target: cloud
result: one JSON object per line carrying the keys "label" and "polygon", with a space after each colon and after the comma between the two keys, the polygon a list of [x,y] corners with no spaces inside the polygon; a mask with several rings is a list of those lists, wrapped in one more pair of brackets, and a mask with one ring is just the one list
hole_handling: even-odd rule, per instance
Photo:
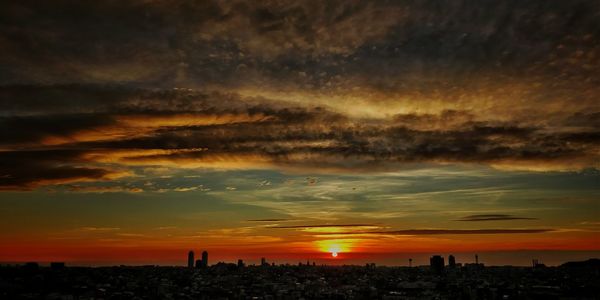
{"label": "cloud", "polygon": [[466,216],[456,220],[454,221],[466,221],[470,222],[483,221],[495,221],[518,220],[537,220],[537,218],[523,217],[518,217],[513,215],[499,214],[482,214],[478,215],[472,215]]}
{"label": "cloud", "polygon": [[120,169],[93,166],[85,163],[81,158],[82,151],[74,150],[46,150],[38,151],[25,150],[21,151],[0,151],[0,190],[29,190],[40,186],[91,181],[109,181],[132,175],[128,170]]}
{"label": "cloud", "polygon": [[267,180],[262,180],[262,181],[258,183],[258,186],[262,187],[265,186],[270,186],[271,184],[271,182]]}
{"label": "cloud", "polygon": [[[331,1],[326,3],[305,1],[248,2],[244,1],[204,1],[186,2],[130,0],[93,2],[55,1],[51,4],[28,1],[0,3],[0,66],[0,126],[8,129],[0,132],[0,160],[12,159],[14,152],[35,150],[42,155],[27,161],[16,161],[27,169],[40,169],[39,175],[12,167],[0,167],[1,189],[30,189],[44,185],[116,178],[118,173],[136,166],[154,168],[269,169],[308,173],[355,173],[396,171],[420,164],[479,164],[505,170],[558,171],[599,168],[598,105],[600,66],[597,56],[598,3],[563,1],[549,3],[543,0],[490,3],[481,7],[464,1],[448,2]],[[43,152],[79,152],[59,159],[45,159]],[[309,185],[318,184],[316,179],[306,179]]]}
{"label": "cloud", "polygon": [[331,224],[321,224],[317,225],[296,225],[276,226],[270,227],[268,228],[281,229],[301,229],[320,228],[331,228],[352,227],[379,227],[379,225],[369,224],[339,224],[335,225]]}
{"label": "cloud", "polygon": [[176,226],[162,226],[154,228],[156,230],[171,230],[179,228]]}
{"label": "cloud", "polygon": [[[555,132],[553,127],[523,125],[519,122],[473,121],[472,112],[458,111],[443,111],[439,114],[406,114],[389,119],[364,122],[321,107],[307,108],[277,101],[249,99],[237,95],[194,91],[158,91],[132,90],[121,87],[106,87],[108,95],[121,95],[99,105],[95,98],[99,87],[65,86],[61,87],[31,87],[27,90],[0,86],[0,104],[16,115],[0,118],[0,122],[12,125],[1,144],[7,151],[0,152],[0,159],[11,161],[4,166],[16,166],[3,170],[5,186],[31,188],[43,184],[74,182],[81,180],[101,180],[120,176],[114,167],[146,166],[148,170],[162,170],[166,168],[215,168],[220,169],[269,168],[316,172],[364,172],[395,171],[411,164],[428,163],[461,163],[484,164],[504,169],[511,168],[537,170],[571,170],[597,166],[597,150],[600,146],[595,132],[589,132],[589,126],[579,126],[566,132]],[[54,99],[57,95],[76,98],[83,112],[44,114],[41,99]],[[16,167],[18,163],[48,170],[41,179],[27,173],[30,168]],[[317,184],[316,177],[306,177],[309,185]],[[12,99],[24,99],[11,107]],[[269,185],[271,181],[265,180],[260,185]],[[27,146],[37,150],[22,151]]]}
{"label": "cloud", "polygon": [[72,185],[68,187],[68,192],[85,193],[113,193],[117,192],[132,193],[139,193],[144,191],[143,189],[134,187],[114,186],[88,186]]}
{"label": "cloud", "polygon": [[364,235],[478,235],[501,234],[519,234],[542,233],[556,231],[553,229],[411,229],[407,230],[383,231],[346,232],[320,233],[325,235],[329,234],[336,235],[353,235],[357,234]]}
{"label": "cloud", "polygon": [[246,220],[246,222],[283,222],[292,221],[295,219],[283,219],[274,218],[270,219],[254,219]]}
{"label": "cloud", "polygon": [[290,54],[313,57],[324,55],[347,55],[368,41],[383,37],[404,13],[406,8],[359,1],[336,1],[326,5],[299,1],[279,1],[275,3],[266,3],[239,1],[203,1],[180,3],[168,1],[144,1],[132,0],[122,4],[112,1],[88,4],[59,1],[51,5],[39,5],[34,2],[2,3],[0,16],[10,25],[3,27],[0,36],[3,46],[0,53],[13,57],[1,61],[8,71],[0,79],[11,81],[15,80],[66,82],[74,81],[95,82],[150,82],[157,85],[197,80],[215,83],[223,76],[230,76],[250,68],[249,75],[254,74],[257,61],[268,61]]}
{"label": "cloud", "polygon": [[97,231],[101,232],[108,231],[117,231],[121,229],[117,227],[82,227],[77,229],[77,230],[84,231]]}

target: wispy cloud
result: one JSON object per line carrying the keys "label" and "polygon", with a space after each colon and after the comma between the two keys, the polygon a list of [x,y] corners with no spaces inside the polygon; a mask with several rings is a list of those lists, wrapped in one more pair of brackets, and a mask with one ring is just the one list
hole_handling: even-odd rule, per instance
{"label": "wispy cloud", "polygon": [[82,227],[77,230],[84,231],[96,231],[100,232],[109,231],[117,231],[121,229],[117,227]]}
{"label": "wispy cloud", "polygon": [[[355,235],[353,234],[367,235],[371,234],[378,235],[479,235],[502,234],[520,234],[543,233],[555,231],[554,229],[410,229],[406,230],[381,231],[349,232],[332,232],[331,235]],[[326,236],[327,233],[320,233]]]}
{"label": "wispy cloud", "polygon": [[380,225],[372,224],[364,224],[358,223],[356,224],[330,224],[308,225],[297,225],[281,226],[277,226],[271,227],[269,228],[280,229],[294,229],[315,228],[331,228],[352,227],[377,227]]}
{"label": "wispy cloud", "polygon": [[294,219],[289,219],[271,218],[272,219],[266,218],[268,219],[254,219],[246,220],[246,222],[282,222],[294,221]]}
{"label": "wispy cloud", "polygon": [[156,227],[155,230],[169,230],[176,229],[179,227],[175,226],[159,226],[161,227]]}
{"label": "wispy cloud", "polygon": [[465,221],[469,222],[486,221],[496,221],[519,220],[537,220],[537,218],[525,217],[521,217],[513,215],[503,214],[479,214],[477,215],[473,215],[465,216],[459,219],[454,220],[457,221]]}
{"label": "wispy cloud", "polygon": [[116,186],[97,186],[93,185],[85,186],[76,185],[72,185],[68,187],[68,191],[72,192],[83,193],[114,193],[118,192],[129,193],[137,193],[145,191],[140,188],[136,187]]}

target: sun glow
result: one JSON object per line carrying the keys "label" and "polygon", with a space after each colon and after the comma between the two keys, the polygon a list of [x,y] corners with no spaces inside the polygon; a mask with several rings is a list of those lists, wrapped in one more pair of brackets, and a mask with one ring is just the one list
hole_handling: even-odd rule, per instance
{"label": "sun glow", "polygon": [[319,251],[324,252],[330,253],[332,258],[336,258],[341,253],[350,252],[352,241],[343,239],[338,239],[334,240],[320,240],[315,242]]}

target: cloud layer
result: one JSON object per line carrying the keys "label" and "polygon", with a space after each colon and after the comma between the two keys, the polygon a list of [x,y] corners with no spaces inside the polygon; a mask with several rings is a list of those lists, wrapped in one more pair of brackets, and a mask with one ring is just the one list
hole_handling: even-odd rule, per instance
{"label": "cloud layer", "polygon": [[401,3],[382,1],[332,1],[325,3],[298,1],[273,1],[253,3],[242,1],[204,1],[187,2],[131,0],[88,3],[64,1],[42,4],[32,0],[0,4],[0,117],[0,157],[0,189],[30,189],[51,184],[109,180],[133,174],[133,166],[164,166],[182,168],[246,169],[276,169],[292,172],[326,173],[395,171],[421,164],[478,164],[503,169],[547,171],[599,168],[600,139],[598,99],[600,88],[599,7],[594,1],[505,1],[482,6],[472,1],[406,1]]}
{"label": "cloud layer", "polygon": [[520,217],[512,215],[502,214],[481,214],[479,215],[472,215],[466,216],[456,220],[457,221],[477,222],[478,221],[497,221],[518,220],[536,220],[536,218],[524,217]]}
{"label": "cloud layer", "polygon": [[[382,231],[349,232],[339,232],[329,233],[332,235],[357,235],[355,234],[364,235],[466,235],[478,235],[501,234],[521,234],[542,233],[555,231],[552,229],[407,229],[409,230]],[[323,233],[321,234],[327,235],[327,233]]]}
{"label": "cloud layer", "polygon": [[[111,173],[108,169],[148,165],[163,165],[187,168],[274,168],[320,172],[390,171],[400,169],[409,164],[422,163],[469,163],[490,165],[502,168],[561,170],[597,167],[599,143],[593,119],[578,118],[580,127],[570,127],[573,115],[565,116],[564,120],[552,125],[533,125],[515,120],[508,122],[477,120],[470,112],[449,110],[436,114],[400,114],[388,119],[358,119],[322,107],[305,107],[268,99],[248,99],[235,94],[207,93],[195,91],[150,91],[119,88],[76,86],[53,86],[49,87],[0,87],[0,104],[9,115],[0,117],[0,124],[7,129],[1,133],[2,186],[29,186],[41,181],[75,178],[101,179]],[[102,102],[96,102],[98,90],[114,96]],[[45,169],[34,177],[24,170]],[[57,103],[53,108],[45,107],[49,102]]]}

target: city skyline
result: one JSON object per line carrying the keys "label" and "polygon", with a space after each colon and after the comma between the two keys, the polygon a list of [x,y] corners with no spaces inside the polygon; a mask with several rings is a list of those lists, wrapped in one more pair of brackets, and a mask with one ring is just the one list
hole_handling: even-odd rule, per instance
{"label": "city skyline", "polygon": [[211,254],[209,262],[260,263],[261,259],[279,264],[311,261],[332,265],[375,263],[379,265],[428,265],[432,255],[454,256],[457,263],[471,261],[475,254],[487,265],[530,265],[533,258],[549,266],[600,257],[600,4],[596,1],[352,1],[200,1],[140,0],[83,2],[62,0],[45,2],[24,0],[0,2],[0,264],[61,261],[71,265],[189,265],[188,250],[194,266],[204,250]]}

